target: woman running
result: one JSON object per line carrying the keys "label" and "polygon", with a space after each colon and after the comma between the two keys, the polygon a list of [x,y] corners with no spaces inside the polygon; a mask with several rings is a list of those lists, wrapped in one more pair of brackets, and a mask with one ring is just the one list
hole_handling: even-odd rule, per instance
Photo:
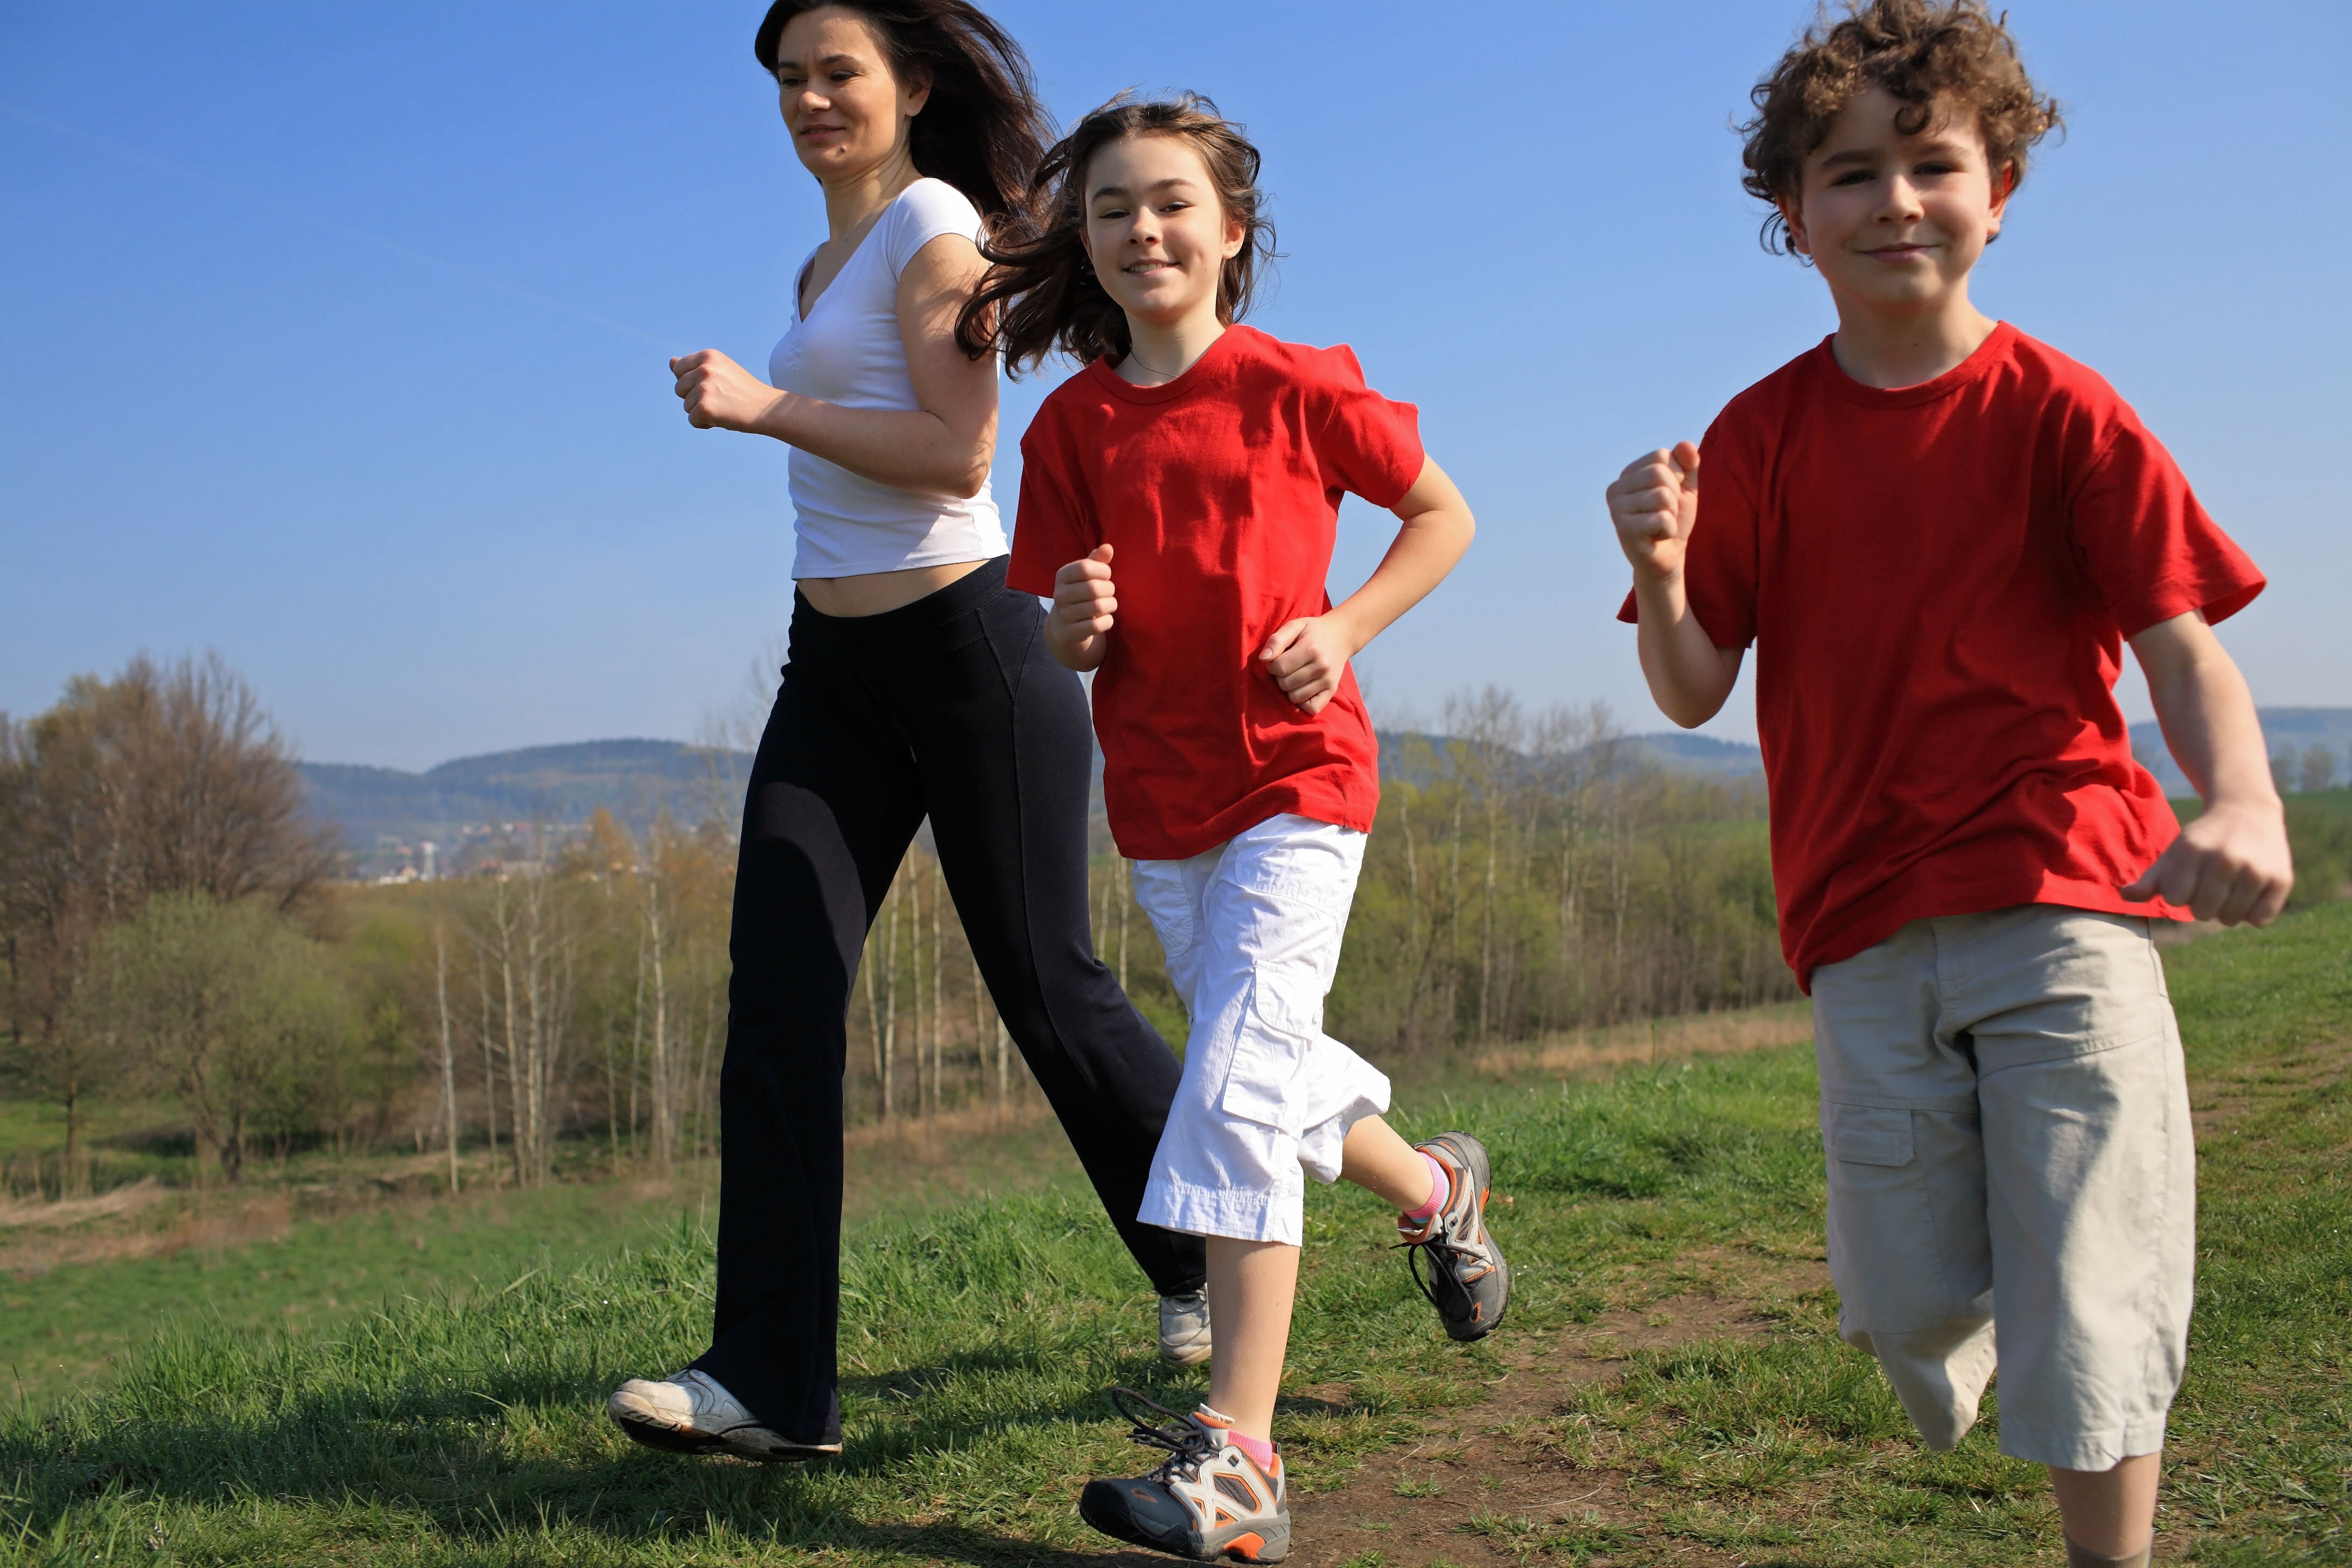
{"label": "woman running", "polygon": [[979,242],[1014,224],[1048,127],[1020,47],[969,0],[776,0],[755,37],[799,159],[824,190],[829,234],[798,273],[793,318],[762,380],[710,349],[670,362],[690,424],[769,437],[787,444],[797,541],[789,661],[749,780],[733,916],[729,1033],[721,1080],[721,1187],[713,1343],[690,1367],[660,1381],[629,1379],[611,1396],[610,1412],[629,1436],[656,1448],[789,1461],[841,1451],[836,1358],[846,1006],[866,932],[919,826],[928,816],[950,889],[992,995],[1128,1247],[1161,1296],[1160,1353],[1189,1365],[1209,1353],[1202,1242],[1135,1219],[1179,1077],[1178,1062],[1092,952],[1087,912],[1085,821],[1090,760],[1088,706],[1076,677],[1045,651],[1038,600],[1004,586],[1007,542],[989,485],[997,427],[997,356],[959,347],[956,320],[986,270]]}

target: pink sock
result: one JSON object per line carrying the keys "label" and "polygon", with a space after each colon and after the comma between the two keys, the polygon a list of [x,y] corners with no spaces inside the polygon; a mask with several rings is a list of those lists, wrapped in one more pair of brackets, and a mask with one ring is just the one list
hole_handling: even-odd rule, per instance
{"label": "pink sock", "polygon": [[1444,1164],[1425,1150],[1416,1150],[1428,1164],[1433,1179],[1432,1195],[1421,1208],[1404,1211],[1404,1217],[1416,1223],[1425,1223],[1443,1209],[1450,1196],[1450,1181]]}
{"label": "pink sock", "polygon": [[1276,1452],[1270,1439],[1249,1436],[1234,1428],[1230,1418],[1203,1403],[1198,1406],[1200,1414],[1224,1429],[1227,1440],[1238,1447],[1269,1476],[1273,1473],[1276,1462]]}
{"label": "pink sock", "polygon": [[1274,1473],[1276,1463],[1276,1450],[1270,1440],[1252,1437],[1236,1431],[1229,1431],[1227,1439],[1252,1459],[1261,1470],[1270,1476]]}

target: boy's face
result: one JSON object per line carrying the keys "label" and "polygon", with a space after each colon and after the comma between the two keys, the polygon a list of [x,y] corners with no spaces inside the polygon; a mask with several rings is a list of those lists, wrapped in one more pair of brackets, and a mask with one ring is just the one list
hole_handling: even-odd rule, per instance
{"label": "boy's face", "polygon": [[1913,314],[1964,294],[1966,275],[2000,228],[2006,202],[2007,171],[1991,172],[1980,132],[1972,118],[1939,109],[1917,134],[1905,134],[1895,122],[1906,105],[1879,87],[1858,94],[1839,114],[1821,146],[1805,161],[1798,196],[1780,202],[1795,248],[1811,258],[1842,305],[1895,315]]}

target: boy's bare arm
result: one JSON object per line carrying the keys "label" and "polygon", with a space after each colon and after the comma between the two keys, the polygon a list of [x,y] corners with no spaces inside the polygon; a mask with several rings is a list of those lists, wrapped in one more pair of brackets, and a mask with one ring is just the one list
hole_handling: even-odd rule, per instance
{"label": "boy's bare arm", "polygon": [[1697,502],[1699,451],[1686,440],[1672,449],[1654,452],[1630,465],[1607,491],[1609,510],[1620,543],[1633,568],[1638,623],[1637,647],[1645,679],[1659,708],[1678,725],[1690,729],[1715,716],[1731,692],[1744,658],[1744,648],[1717,647],[1689,608],[1683,567]]}
{"label": "boy's bare arm", "polygon": [[1258,654],[1289,700],[1309,714],[1319,711],[1336,693],[1349,660],[1436,586],[1461,559],[1475,534],[1475,519],[1456,486],[1433,461],[1427,460],[1412,488],[1391,509],[1401,521],[1401,530],[1379,567],[1356,593],[1324,616],[1294,619],[1275,630]]}
{"label": "boy's bare arm", "polygon": [[2293,888],[2294,876],[2282,805],[2272,775],[2249,688],[2200,613],[2192,611],[2149,627],[2129,639],[2144,671],[2167,744],[2206,806],[2140,879],[2121,890],[2134,900],[2158,896],[2207,920],[2263,925],[2276,918]]}

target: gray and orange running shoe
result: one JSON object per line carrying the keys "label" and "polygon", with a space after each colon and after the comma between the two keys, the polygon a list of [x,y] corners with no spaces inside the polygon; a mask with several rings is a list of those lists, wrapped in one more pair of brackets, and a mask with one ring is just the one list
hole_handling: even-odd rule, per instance
{"label": "gray and orange running shoe", "polygon": [[[1467,1133],[1449,1131],[1415,1146],[1444,1166],[1451,1184],[1447,1203],[1424,1224],[1399,1216],[1398,1228],[1416,1283],[1437,1310],[1451,1339],[1465,1342],[1482,1339],[1500,1326],[1507,1308],[1510,1275],[1503,1254],[1486,1227],[1486,1208],[1490,1179],[1489,1155],[1481,1142]],[[1420,1262],[1424,1256],[1429,1263],[1425,1278]]]}
{"label": "gray and orange running shoe", "polygon": [[[1116,1539],[1203,1563],[1227,1557],[1248,1563],[1276,1563],[1287,1555],[1291,1525],[1279,1453],[1270,1475],[1229,1438],[1227,1426],[1202,1409],[1182,1417],[1136,1392],[1120,1387],[1111,1394],[1116,1407],[1132,1423],[1131,1440],[1167,1451],[1168,1458],[1145,1477],[1091,1479],[1081,1493],[1080,1512],[1088,1525]],[[1166,1418],[1173,1425],[1157,1426],[1138,1411],[1138,1405]]]}

